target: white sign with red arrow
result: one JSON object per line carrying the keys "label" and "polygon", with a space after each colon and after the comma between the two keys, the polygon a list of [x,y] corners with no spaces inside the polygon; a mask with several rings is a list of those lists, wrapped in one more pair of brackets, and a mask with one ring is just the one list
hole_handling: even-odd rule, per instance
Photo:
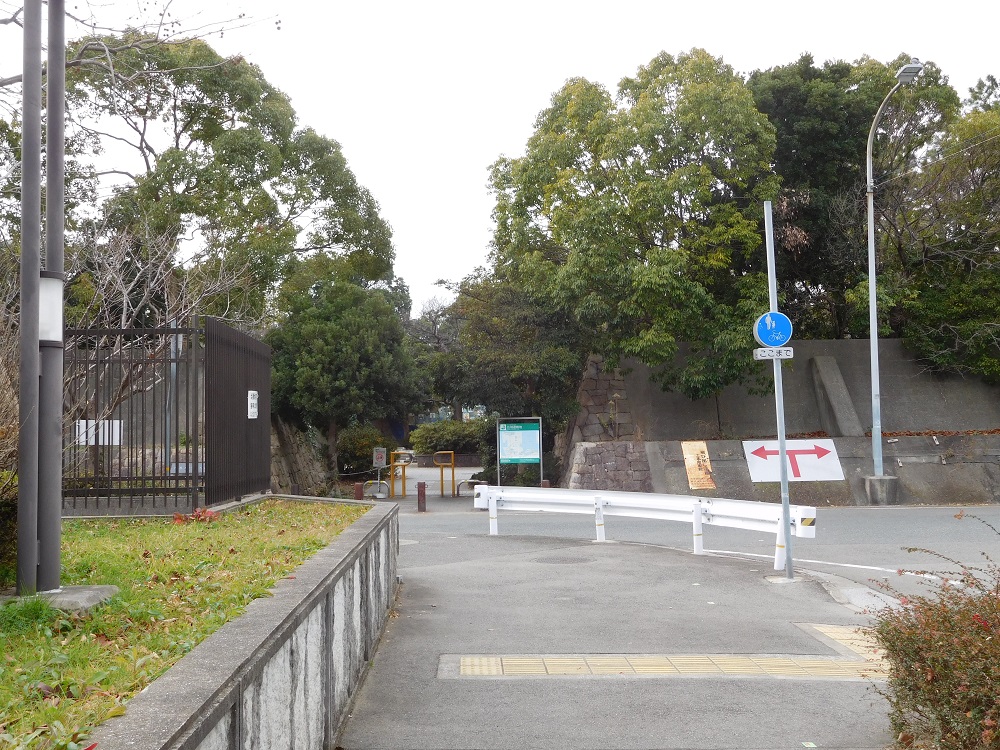
{"label": "white sign with red arrow", "polygon": [[[833,440],[827,439],[816,439],[812,440],[786,440],[786,457],[788,469],[788,480],[793,482],[812,481],[831,481],[844,480],[844,473]],[[752,482],[780,482],[779,449],[777,440],[758,441],[743,441],[744,450]]]}

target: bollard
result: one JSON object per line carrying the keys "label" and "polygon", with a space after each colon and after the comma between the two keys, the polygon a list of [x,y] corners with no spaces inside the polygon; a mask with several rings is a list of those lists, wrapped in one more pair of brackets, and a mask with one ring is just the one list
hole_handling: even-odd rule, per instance
{"label": "bollard", "polygon": [[359,502],[363,501],[364,497],[364,484],[359,482],[354,484],[354,499]]}
{"label": "bollard", "polygon": [[693,522],[692,526],[693,532],[693,553],[696,555],[704,555],[703,538],[703,510],[700,501],[694,504],[693,511]]}
{"label": "bollard", "polygon": [[417,508],[418,512],[426,512],[426,482],[417,482]]}
{"label": "bollard", "polygon": [[599,496],[595,498],[595,513],[596,535],[596,541],[601,542],[606,541],[606,535],[604,523],[604,502]]}
{"label": "bollard", "polygon": [[551,484],[550,480],[546,480],[544,478],[541,482],[541,488],[551,488]]}

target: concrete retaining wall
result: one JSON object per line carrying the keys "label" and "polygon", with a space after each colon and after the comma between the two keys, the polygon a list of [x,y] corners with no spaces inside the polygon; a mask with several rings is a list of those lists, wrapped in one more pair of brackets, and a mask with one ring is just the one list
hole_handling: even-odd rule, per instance
{"label": "concrete retaining wall", "polygon": [[[871,411],[869,342],[865,340],[793,341],[795,357],[783,367],[786,431],[790,434],[826,431],[833,437],[871,429]],[[1000,427],[1000,386],[989,386],[979,379],[930,373],[903,348],[901,341],[888,339],[880,342],[880,368],[882,432],[945,430],[956,431],[988,430]],[[738,385],[727,387],[716,397],[692,401],[681,394],[663,391],[651,381],[648,367],[628,361],[629,372],[624,378],[636,427],[636,438],[648,441],[743,439],[776,435],[774,395],[754,396]],[[766,382],[770,388],[770,363],[759,363],[768,373]],[[817,384],[822,388],[822,397],[817,398]],[[841,404],[845,408],[838,414],[833,413]]]}
{"label": "concrete retaining wall", "polygon": [[128,713],[99,727],[92,737],[101,750],[209,750],[289,748],[307,750],[334,747],[339,729],[386,623],[397,588],[398,506],[383,504],[374,507],[324,549],[275,586],[272,597],[253,601],[243,616],[223,626],[128,704]]}
{"label": "concrete retaining wall", "polygon": [[[901,437],[884,446],[885,471],[888,476],[898,477],[899,483],[897,502],[901,504],[975,504],[1000,502],[1000,435],[961,435]],[[778,483],[752,483],[741,441],[728,441],[705,441],[717,490],[697,490],[690,487],[680,441],[646,442],[646,446],[653,492],[776,502],[781,500]],[[846,437],[833,439],[845,477],[845,481],[791,482],[789,488],[790,502],[823,507],[829,505],[866,505],[871,502],[865,491],[864,478],[872,473],[870,438]]]}

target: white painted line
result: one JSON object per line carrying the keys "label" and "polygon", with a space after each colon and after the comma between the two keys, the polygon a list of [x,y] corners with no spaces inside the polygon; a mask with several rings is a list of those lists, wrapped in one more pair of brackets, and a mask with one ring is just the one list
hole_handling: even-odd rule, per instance
{"label": "white painted line", "polygon": [[[832,562],[827,561],[796,558],[795,563],[826,565],[830,566],[875,571],[895,574],[899,574],[901,569],[888,569],[876,566]],[[705,550],[712,554],[770,559],[774,556],[764,554],[734,551],[716,550]],[[960,581],[945,579],[929,573],[920,573],[902,570],[902,575],[924,578],[934,580],[945,580],[950,584],[961,585]]]}

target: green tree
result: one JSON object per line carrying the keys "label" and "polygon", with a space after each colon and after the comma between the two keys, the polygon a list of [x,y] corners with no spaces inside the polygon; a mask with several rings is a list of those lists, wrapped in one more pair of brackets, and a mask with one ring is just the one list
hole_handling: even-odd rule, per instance
{"label": "green tree", "polygon": [[[748,84],[759,110],[766,114],[778,132],[774,163],[783,185],[775,205],[779,279],[783,308],[794,320],[798,336],[838,339],[848,333],[867,335],[867,317],[854,318],[853,291],[867,279],[865,192],[865,159],[868,134],[877,108],[895,82],[893,74],[910,56],[903,55],[887,65],[865,58],[853,63],[834,61],[817,68],[811,55],[804,54],[794,63],[751,74]],[[955,115],[959,100],[936,66],[928,62],[917,83],[896,93],[881,122],[874,154],[877,183],[889,176],[897,177],[913,166],[915,157]],[[900,183],[896,180],[884,185],[876,203],[880,210],[885,204],[885,192]]]}
{"label": "green tree", "polygon": [[[766,286],[759,271],[762,264],[760,220],[762,201],[774,196],[778,184],[770,168],[775,146],[774,128],[756,109],[749,90],[729,66],[700,49],[674,57],[663,53],[620,83],[617,101],[601,86],[578,78],[570,81],[552,97],[552,105],[539,116],[524,157],[497,161],[491,178],[496,197],[495,267],[581,326],[591,347],[613,363],[630,356],[651,365],[663,387],[679,389],[693,397],[706,396],[745,374],[752,318],[766,307]],[[690,344],[685,362],[677,363],[680,342]]]}
{"label": "green tree", "polygon": [[[198,39],[143,45],[141,33],[101,39],[102,43],[119,51],[113,68],[90,66],[68,71],[68,108],[75,124],[99,148],[109,142],[131,147],[131,167],[126,156],[118,159],[114,173],[121,182],[88,229],[73,281],[95,285],[93,259],[115,242],[130,245],[132,276],[142,276],[152,257],[164,252],[175,259],[172,277],[186,275],[196,280],[231,279],[225,289],[212,289],[199,296],[199,311],[252,320],[259,320],[291,257],[320,254],[334,258],[348,276],[367,281],[389,278],[394,254],[389,226],[381,219],[374,197],[356,181],[337,142],[299,126],[287,97],[268,83],[258,69],[241,58],[225,59]],[[137,325],[182,315],[165,284],[159,284],[157,294],[147,298]]]}
{"label": "green tree", "polygon": [[547,435],[554,435],[577,410],[576,391],[587,351],[581,329],[572,318],[512,279],[480,272],[461,281],[453,307],[454,313],[462,322],[460,342],[465,371],[461,384],[460,397],[465,404],[485,405],[487,411],[507,416],[541,416]]}
{"label": "green tree", "polygon": [[276,411],[324,431],[328,439],[331,472],[336,469],[338,432],[345,427],[382,418],[404,418],[419,402],[419,394],[402,324],[386,292],[378,289],[366,289],[347,281],[329,279],[316,282],[305,293],[288,297],[288,310],[280,325],[268,333],[266,339],[272,348],[272,402]]}
{"label": "green tree", "polygon": [[1000,148],[995,137],[1000,128],[1000,107],[974,108],[955,123],[928,154],[897,211],[898,225],[906,232],[899,241],[896,259],[905,290],[893,312],[907,343],[935,369],[979,375],[992,382],[1000,382],[1000,237]]}
{"label": "green tree", "polygon": [[430,389],[429,405],[445,405],[451,409],[453,421],[463,420],[463,406],[474,406],[474,403],[465,403],[464,399],[469,395],[467,385],[469,364],[461,337],[463,323],[456,315],[454,305],[434,297],[424,305],[419,316],[408,323],[407,329],[414,342],[419,366],[429,383]]}

